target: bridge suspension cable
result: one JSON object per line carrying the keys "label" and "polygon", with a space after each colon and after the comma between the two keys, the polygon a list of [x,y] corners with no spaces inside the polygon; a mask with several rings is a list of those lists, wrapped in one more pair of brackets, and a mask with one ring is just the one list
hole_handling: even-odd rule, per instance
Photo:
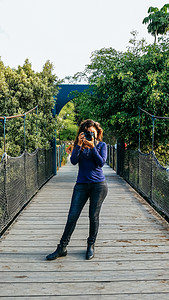
{"label": "bridge suspension cable", "polygon": [[[38,114],[38,105],[28,111],[22,114],[15,115],[11,116],[0,116],[0,120],[3,124],[3,128],[4,140],[4,153],[6,153],[6,122],[8,119],[12,119],[20,117],[24,118],[24,150],[26,150],[26,115],[27,115],[35,110],[36,110],[36,114]],[[37,133],[37,121],[36,123],[36,135]]]}
{"label": "bridge suspension cable", "polygon": [[169,117],[156,116],[151,114],[145,110],[139,107],[138,108],[138,109],[144,112],[150,116],[156,119],[169,119]]}
{"label": "bridge suspension cable", "polygon": [[139,152],[140,150],[140,142],[141,128],[140,121],[141,117],[141,113],[140,113],[141,111],[145,113],[151,117],[152,119],[152,153],[154,149],[154,140],[155,124],[155,119],[163,119],[167,120],[168,119],[169,121],[169,117],[158,116],[150,114],[150,113],[143,109],[139,107],[138,106],[139,112]]}

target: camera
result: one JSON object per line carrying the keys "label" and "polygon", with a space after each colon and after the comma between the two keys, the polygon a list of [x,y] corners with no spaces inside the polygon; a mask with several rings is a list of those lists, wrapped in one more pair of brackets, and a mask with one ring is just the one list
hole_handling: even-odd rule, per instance
{"label": "camera", "polygon": [[84,135],[86,139],[86,140],[91,141],[92,141],[92,137],[96,138],[95,137],[95,136],[94,132],[87,131],[83,133],[85,134]]}

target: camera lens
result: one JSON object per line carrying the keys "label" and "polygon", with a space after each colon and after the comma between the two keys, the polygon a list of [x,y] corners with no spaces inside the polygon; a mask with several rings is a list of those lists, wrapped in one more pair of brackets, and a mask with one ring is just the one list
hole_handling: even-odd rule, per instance
{"label": "camera lens", "polygon": [[91,141],[92,139],[93,136],[94,138],[94,133],[89,131],[87,131],[84,133],[86,140]]}

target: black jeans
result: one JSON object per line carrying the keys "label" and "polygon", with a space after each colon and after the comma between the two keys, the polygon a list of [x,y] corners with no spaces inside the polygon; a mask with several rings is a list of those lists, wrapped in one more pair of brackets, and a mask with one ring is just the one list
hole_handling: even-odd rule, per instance
{"label": "black jeans", "polygon": [[102,204],[107,194],[108,190],[107,184],[104,180],[103,182],[95,183],[76,183],[73,193],[70,207],[68,215],[67,221],[64,232],[60,241],[60,243],[63,247],[67,246],[70,240],[72,234],[74,230],[78,219],[82,210],[88,199],[89,199],[90,202],[89,207],[89,213],[90,227],[89,231],[88,244],[94,244],[96,239],[99,227],[99,215]]}

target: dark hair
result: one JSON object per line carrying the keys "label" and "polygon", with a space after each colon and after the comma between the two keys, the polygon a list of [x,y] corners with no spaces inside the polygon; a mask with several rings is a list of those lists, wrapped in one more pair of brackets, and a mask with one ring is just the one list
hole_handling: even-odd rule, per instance
{"label": "dark hair", "polygon": [[98,122],[96,122],[90,119],[88,119],[83,121],[82,121],[79,128],[77,135],[77,136],[74,143],[74,148],[78,143],[78,137],[81,132],[83,132],[87,131],[89,127],[95,127],[95,128],[97,131],[97,140],[102,141],[103,135],[103,130]]}

